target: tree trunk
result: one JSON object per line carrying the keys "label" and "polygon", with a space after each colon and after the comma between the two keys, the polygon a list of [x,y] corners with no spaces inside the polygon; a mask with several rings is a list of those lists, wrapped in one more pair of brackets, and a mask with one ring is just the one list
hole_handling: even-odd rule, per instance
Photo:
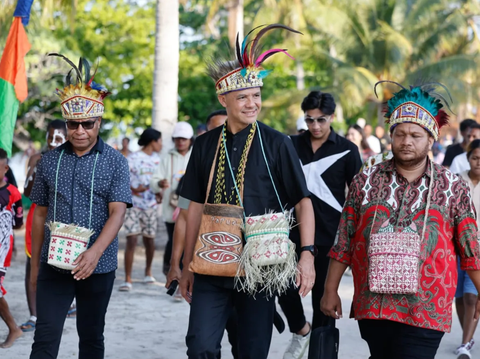
{"label": "tree trunk", "polygon": [[228,11],[228,33],[229,41],[231,49],[235,49],[235,43],[237,34],[238,34],[240,43],[243,41],[244,33],[243,10],[244,12],[244,0],[233,0],[227,4],[226,8]]}
{"label": "tree trunk", "polygon": [[156,15],[155,58],[153,89],[153,98],[152,127],[162,132],[163,144],[163,153],[172,148],[172,143],[171,136],[178,117],[178,85],[179,63],[179,0],[157,0]]}

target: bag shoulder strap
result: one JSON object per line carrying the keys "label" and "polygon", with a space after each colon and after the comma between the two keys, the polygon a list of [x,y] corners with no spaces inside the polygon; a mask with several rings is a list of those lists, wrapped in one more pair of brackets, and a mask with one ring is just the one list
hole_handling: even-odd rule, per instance
{"label": "bag shoulder strap", "polygon": [[[422,231],[421,241],[423,241],[425,234],[429,211],[431,203],[431,198],[434,180],[434,166],[433,161],[430,161],[431,166],[430,167],[431,171],[430,182],[427,195],[427,201],[424,220],[424,225]],[[371,236],[376,219],[379,203],[377,203],[375,210],[374,217],[371,225],[370,232],[370,236]],[[380,180],[380,189],[378,193],[380,195],[383,188],[384,183],[383,178],[383,176]]]}
{"label": "bag shoulder strap", "polygon": [[222,134],[220,134],[218,142],[213,161],[210,171],[206,194],[204,204],[207,204],[211,189],[214,174],[217,160],[218,154],[222,140]]}
{"label": "bag shoulder strap", "polygon": [[[223,144],[225,148],[226,157],[230,171],[232,177],[236,192],[239,198],[240,205],[243,209],[244,207],[243,203],[244,185],[241,186],[241,191],[239,191],[238,185],[236,181],[234,173],[232,167],[227,149],[225,134],[224,136],[225,131],[223,129],[221,136],[221,140],[223,140]],[[244,183],[244,179],[246,167],[248,159],[249,152],[252,144],[255,138],[255,135],[247,145],[247,149],[245,157],[245,163],[243,167],[241,175],[242,183],[243,184]],[[258,125],[257,123],[256,130],[258,129]],[[245,213],[244,211],[244,215],[246,216]],[[223,125],[226,126],[226,124]]]}

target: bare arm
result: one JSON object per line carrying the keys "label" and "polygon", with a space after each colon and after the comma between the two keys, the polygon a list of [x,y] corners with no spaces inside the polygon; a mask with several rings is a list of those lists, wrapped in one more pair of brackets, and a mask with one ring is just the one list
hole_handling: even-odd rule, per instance
{"label": "bare arm", "polygon": [[182,209],[181,210],[175,224],[175,227],[173,237],[173,245],[171,261],[171,266],[169,271],[167,275],[167,280],[165,285],[167,289],[173,280],[179,281],[182,277],[180,267],[180,261],[184,250],[185,244],[186,223],[188,210]]}
{"label": "bare arm", "polygon": [[[314,244],[315,221],[312,203],[309,197],[305,197],[294,207],[297,215],[297,219],[299,223],[299,227],[301,240],[301,246],[308,246]],[[315,282],[315,278],[314,257],[311,252],[303,251],[300,256],[298,267],[299,273],[297,277],[296,283],[300,288],[299,292],[301,296],[305,297],[312,288]]]}
{"label": "bare arm", "polygon": [[183,297],[190,303],[193,289],[193,273],[189,271],[189,265],[192,260],[195,245],[201,223],[204,204],[192,201],[189,206],[187,216],[187,223],[184,253],[182,277],[180,281],[180,289]]}
{"label": "bare arm", "polygon": [[189,206],[187,216],[187,223],[188,225],[186,229],[185,244],[184,255],[183,262],[184,268],[188,268],[189,265],[192,260],[195,245],[200,227],[204,205],[204,204],[192,201]]}
{"label": "bare arm", "polygon": [[181,258],[184,251],[186,237],[187,218],[188,210],[181,209],[180,213],[175,224],[175,228],[173,238],[173,248],[172,252],[171,265],[174,266],[179,267]]}
{"label": "bare arm", "polygon": [[84,252],[77,258],[73,264],[76,266],[72,271],[74,278],[78,280],[87,278],[92,274],[96,267],[100,258],[108,246],[110,245],[117,235],[123,223],[126,210],[126,204],[122,202],[110,202],[108,206],[109,208],[109,217],[96,241],[88,250]]}
{"label": "bare arm", "polygon": [[338,294],[338,290],[341,279],[348,265],[338,261],[334,259],[330,259],[330,262],[327,277],[325,283],[325,288],[324,295],[321,301],[321,309],[324,314],[333,318],[338,319],[342,317],[342,311],[341,300]]}
{"label": "bare arm", "polygon": [[37,164],[41,157],[41,154],[36,154],[29,159],[28,166],[27,165],[28,170],[27,172],[24,190],[24,194],[26,197],[30,197],[34,182],[36,169]]}
{"label": "bare arm", "polygon": [[32,240],[31,248],[32,246],[31,263],[31,273],[30,280],[34,287],[36,287],[38,273],[40,262],[41,249],[44,242],[44,229],[48,211],[48,207],[42,206],[37,205],[34,211],[32,223],[32,228],[31,232]]}

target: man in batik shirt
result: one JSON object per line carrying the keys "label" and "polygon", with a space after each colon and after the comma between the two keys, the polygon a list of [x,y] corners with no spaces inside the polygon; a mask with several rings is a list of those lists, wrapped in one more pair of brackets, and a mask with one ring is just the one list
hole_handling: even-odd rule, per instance
{"label": "man in batik shirt", "polygon": [[337,293],[341,276],[347,267],[351,265],[355,288],[351,316],[358,320],[361,336],[368,343],[372,359],[383,358],[434,358],[443,334],[451,330],[452,308],[457,282],[457,254],[460,259],[462,269],[467,270],[476,287],[480,289],[480,256],[474,210],[468,186],[462,179],[428,159],[428,153],[438,136],[440,127],[446,123],[448,117],[441,108],[442,104],[419,86],[410,90],[402,89],[389,101],[386,116],[391,127],[393,158],[367,168],[354,178],[343,211],[336,242],[329,255],[332,259],[321,304],[323,313],[338,319],[342,316],[341,301]]}

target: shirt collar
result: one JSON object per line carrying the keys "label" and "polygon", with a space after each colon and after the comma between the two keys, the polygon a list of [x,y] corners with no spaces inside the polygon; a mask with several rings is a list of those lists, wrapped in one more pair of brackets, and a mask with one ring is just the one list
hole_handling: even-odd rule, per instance
{"label": "shirt collar", "polygon": [[[102,153],[104,149],[105,145],[103,140],[98,136],[97,141],[93,148],[87,154],[97,151],[100,153]],[[66,153],[72,154],[74,153],[73,148],[73,147],[70,141],[68,141],[55,149],[59,151],[65,150]]]}
{"label": "shirt collar", "polygon": [[[235,134],[232,134],[227,128],[226,133],[227,137],[232,137],[232,138],[236,137],[240,138],[245,137],[245,139],[248,135],[253,124],[251,124],[247,126],[247,127],[240,131]],[[257,125],[258,127],[258,124]]]}
{"label": "shirt collar", "polygon": [[[337,142],[337,138],[338,136],[332,127],[330,127],[330,133],[327,139],[327,140],[336,144]],[[308,130],[299,135],[301,136],[309,143],[311,143],[311,134],[309,130]]]}
{"label": "shirt collar", "polygon": [[[396,170],[394,160],[394,156],[392,159],[382,162],[378,165],[380,169],[381,172],[392,172]],[[426,167],[422,176],[426,175],[426,176],[430,178],[431,176],[431,170],[432,162],[428,157]]]}

